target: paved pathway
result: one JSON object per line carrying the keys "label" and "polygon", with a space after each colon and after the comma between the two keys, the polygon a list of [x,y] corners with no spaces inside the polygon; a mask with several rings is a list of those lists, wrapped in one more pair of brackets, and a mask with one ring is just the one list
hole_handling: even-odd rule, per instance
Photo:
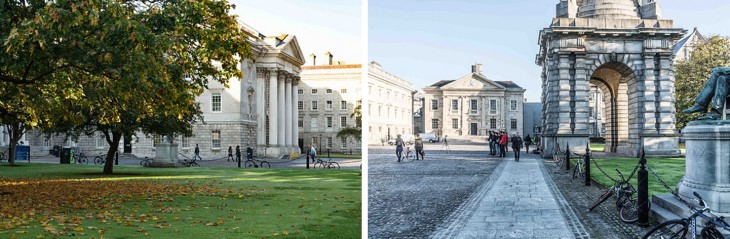
{"label": "paved pathway", "polygon": [[570,208],[550,177],[546,173],[542,160],[537,159],[536,155],[523,154],[521,161],[516,162],[510,158],[506,158],[490,177],[488,181],[482,185],[446,220],[439,227],[430,238],[578,238],[589,237],[585,229],[578,219],[574,210]]}

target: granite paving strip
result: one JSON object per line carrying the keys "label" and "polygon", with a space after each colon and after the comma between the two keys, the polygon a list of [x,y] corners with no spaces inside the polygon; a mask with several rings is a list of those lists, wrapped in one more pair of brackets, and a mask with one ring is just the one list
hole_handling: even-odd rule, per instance
{"label": "granite paving strip", "polygon": [[476,191],[464,205],[451,216],[455,220],[447,221],[430,238],[572,238],[588,236],[583,227],[569,208],[565,200],[555,186],[551,178],[547,175],[541,160],[534,155],[525,154],[519,163],[510,158],[503,159],[504,163],[502,170],[496,170],[487,184]]}

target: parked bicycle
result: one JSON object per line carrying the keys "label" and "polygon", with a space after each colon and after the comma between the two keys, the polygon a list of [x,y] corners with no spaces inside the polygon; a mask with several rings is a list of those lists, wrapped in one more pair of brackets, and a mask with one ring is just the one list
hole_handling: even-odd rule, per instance
{"label": "parked bicycle", "polygon": [[181,162],[184,166],[191,167],[200,167],[200,166],[197,162],[197,160],[193,159],[189,159],[185,158],[187,159],[183,159],[183,161]]}
{"label": "parked bicycle", "polygon": [[88,164],[89,162],[88,158],[82,153],[81,153],[74,155],[76,162],[76,164]]}
{"label": "parked bicycle", "polygon": [[153,161],[153,159],[148,157],[144,157],[144,159],[140,161],[140,165],[144,167],[149,167],[150,163],[151,165]]}
{"label": "parked bicycle", "polygon": [[619,212],[619,216],[622,221],[626,223],[632,223],[638,221],[638,209],[639,211],[638,199],[634,195],[636,192],[635,188],[628,182],[633,175],[633,172],[627,180],[617,168],[616,170],[622,181],[617,182],[615,185],[608,189],[593,203],[589,209],[590,212],[599,205],[607,200],[613,195],[616,199],[615,204]]}
{"label": "parked bicycle", "polygon": [[[575,153],[573,154],[579,157],[575,160],[576,162],[574,166],[572,175],[573,179],[579,178],[584,181],[586,176],[584,170],[585,170],[584,166],[583,157],[585,157],[585,154],[581,154]],[[590,158],[590,153],[589,156]]]}
{"label": "parked bicycle", "polygon": [[724,238],[721,233],[717,228],[721,228],[727,231],[730,231],[730,226],[725,220],[723,216],[717,216],[712,213],[711,210],[697,192],[693,192],[699,205],[703,209],[697,209],[689,205],[690,212],[694,213],[686,218],[670,220],[658,225],[650,230],[642,239],[665,238],[686,238],[687,231],[692,229],[692,239],[696,238],[697,232],[697,216],[705,220],[705,224],[701,231],[702,238],[707,239],[722,239]]}
{"label": "parked bicycle", "polygon": [[315,164],[314,163],[314,168],[316,168],[320,167],[326,169],[340,169],[340,167],[339,163],[332,161],[329,159],[326,161],[323,160],[319,158],[317,158]]}
{"label": "parked bicycle", "polygon": [[107,156],[106,154],[102,154],[102,155],[95,156],[94,159],[94,164],[98,165],[105,164],[106,156]]}
{"label": "parked bicycle", "polygon": [[270,168],[270,165],[268,161],[261,159],[255,156],[252,157],[244,162],[244,166],[247,168],[252,168],[250,167],[257,168]]}

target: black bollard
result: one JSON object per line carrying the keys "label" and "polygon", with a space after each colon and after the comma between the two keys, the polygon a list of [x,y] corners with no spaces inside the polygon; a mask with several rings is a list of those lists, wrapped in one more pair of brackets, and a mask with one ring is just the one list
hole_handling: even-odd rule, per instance
{"label": "black bollard", "polygon": [[642,146],[640,161],[640,168],[638,171],[638,178],[637,176],[638,184],[638,201],[639,207],[638,220],[637,224],[645,227],[649,225],[649,214],[648,191],[648,172],[646,169],[646,164],[647,162],[645,156],[644,147]]}
{"label": "black bollard", "polygon": [[566,143],[566,153],[565,157],[566,163],[566,170],[570,170],[570,160],[569,143]]}
{"label": "black bollard", "polygon": [[590,154],[589,145],[587,142],[586,149],[586,150],[584,158],[584,164],[585,170],[584,168],[585,178],[585,186],[589,186],[591,185],[590,166]]}
{"label": "black bollard", "polygon": [[310,167],[310,155],[308,154],[306,154],[306,169],[309,169]]}

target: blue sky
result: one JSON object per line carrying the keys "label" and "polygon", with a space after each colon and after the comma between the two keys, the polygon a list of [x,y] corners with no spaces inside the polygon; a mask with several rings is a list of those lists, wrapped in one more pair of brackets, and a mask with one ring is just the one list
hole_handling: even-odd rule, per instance
{"label": "blue sky", "polygon": [[[313,53],[320,59],[325,59],[324,53],[330,51],[334,56],[335,60],[351,63],[362,63],[363,55],[362,49],[365,43],[362,34],[362,2],[358,0],[318,0],[314,1],[300,0],[280,0],[276,1],[262,0],[228,0],[237,6],[233,13],[238,15],[240,19],[248,25],[268,36],[276,36],[284,33],[296,35],[307,61],[306,65],[312,65],[309,55]],[[319,65],[324,61],[318,61]]]}
{"label": "blue sky", "polygon": [[[555,15],[555,6],[560,0],[523,0],[517,1],[493,0],[368,0],[368,59],[378,61],[385,70],[415,84],[418,89],[441,80],[453,80],[469,73],[473,63],[482,63],[484,67],[483,73],[490,79],[500,81],[513,81],[527,90],[524,95],[531,102],[538,102],[540,98],[540,69],[535,63],[535,56],[539,49],[537,43],[539,30],[547,26]],[[715,34],[730,36],[730,17],[721,17],[730,13],[730,0],[658,0],[663,9],[662,18],[674,20],[674,26],[684,28],[689,31],[696,26],[704,36]]]}

